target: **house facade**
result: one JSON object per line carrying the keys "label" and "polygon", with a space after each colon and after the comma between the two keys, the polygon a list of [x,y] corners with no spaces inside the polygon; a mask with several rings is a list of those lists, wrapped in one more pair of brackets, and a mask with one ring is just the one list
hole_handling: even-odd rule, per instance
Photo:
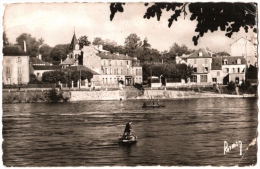
{"label": "house facade", "polygon": [[3,49],[3,60],[2,64],[3,66],[2,77],[2,81],[4,85],[20,85],[24,84],[24,85],[28,84],[29,80],[29,57],[27,53],[20,48],[22,47],[15,45],[11,45],[13,46],[5,46]]}
{"label": "house facade", "polygon": [[257,66],[257,57],[258,59],[257,52],[257,39],[254,37],[251,38],[251,40],[249,40],[245,38],[241,37],[243,38],[241,38],[234,42],[230,45],[231,51],[230,55],[232,56],[230,57],[237,56],[242,56],[246,59],[246,63],[249,68],[250,65],[254,66]]}
{"label": "house facade", "polygon": [[142,84],[142,68],[140,65],[140,61],[135,58],[120,54],[99,53],[96,55],[101,58],[101,64],[102,80],[102,84],[103,86],[112,87],[116,87],[120,84],[127,86],[134,85],[132,84],[138,83]]}
{"label": "house facade", "polygon": [[212,57],[211,55],[206,49],[202,48],[193,53],[188,57],[187,58],[187,64],[193,67],[193,71],[192,75],[190,79],[190,83],[210,83],[212,82],[211,73],[211,69]]}
{"label": "house facade", "polygon": [[222,64],[223,80],[223,84],[227,84],[228,82],[232,81],[238,84],[241,84],[244,79],[245,81],[245,74],[246,64],[246,60],[243,56],[240,56],[236,57],[222,57]]}
{"label": "house facade", "polygon": [[211,72],[211,76],[212,80],[211,78],[212,83],[221,84],[223,84],[223,80],[224,76],[222,69],[222,57],[214,57],[213,59],[212,57]]}

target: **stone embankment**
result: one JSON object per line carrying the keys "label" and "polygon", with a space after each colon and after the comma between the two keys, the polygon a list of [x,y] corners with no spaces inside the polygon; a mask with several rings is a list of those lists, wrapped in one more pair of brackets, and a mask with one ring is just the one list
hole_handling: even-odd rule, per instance
{"label": "stone embankment", "polygon": [[[214,97],[225,98],[233,98],[254,97],[258,97],[254,94],[234,95],[225,94],[221,94],[210,92],[202,92],[188,91],[166,90],[145,90],[143,93],[133,88],[121,90],[107,91],[106,90],[100,91],[58,91],[61,93],[63,98],[69,101],[73,101],[96,100],[120,100],[143,99],[175,99],[198,98],[210,98]],[[2,94],[2,103],[23,103],[44,102],[50,102],[49,93],[51,91],[11,91],[7,92],[5,90]]]}

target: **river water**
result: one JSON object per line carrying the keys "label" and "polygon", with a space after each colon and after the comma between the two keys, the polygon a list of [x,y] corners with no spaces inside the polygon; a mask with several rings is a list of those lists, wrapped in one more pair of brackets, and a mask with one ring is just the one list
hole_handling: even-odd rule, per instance
{"label": "river water", "polygon": [[[138,100],[130,101],[91,101],[64,103],[4,104],[2,120],[3,124],[3,164],[6,166],[13,166],[17,167],[26,166],[127,166],[209,166],[231,166],[238,165],[241,158],[240,154],[240,150],[239,146],[224,155],[224,141],[226,141],[229,145],[238,141],[243,141],[242,152],[244,154],[247,147],[256,136],[258,111],[256,98],[211,98],[205,99],[167,100],[161,102],[161,104],[166,104],[166,108],[148,109],[141,109],[142,101]],[[137,144],[130,146],[119,146],[117,141],[118,137],[123,131],[128,120],[133,120],[132,127],[138,134],[138,140]],[[256,147],[254,146],[246,154],[239,165],[252,165],[256,164]]]}

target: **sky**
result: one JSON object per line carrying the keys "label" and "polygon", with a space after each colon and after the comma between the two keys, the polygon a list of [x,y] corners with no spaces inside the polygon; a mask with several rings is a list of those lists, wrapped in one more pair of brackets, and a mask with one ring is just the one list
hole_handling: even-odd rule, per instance
{"label": "sky", "polygon": [[93,41],[95,37],[99,37],[117,42],[118,45],[124,45],[125,38],[132,33],[136,33],[142,40],[146,37],[153,48],[157,49],[160,51],[168,50],[175,43],[180,45],[184,44],[191,49],[197,49],[201,47],[208,47],[210,50],[218,52],[223,51],[230,53],[230,44],[242,37],[251,38],[253,35],[252,31],[246,34],[244,30],[233,34],[232,38],[225,37],[225,32],[218,31],[213,33],[207,33],[202,37],[201,37],[197,46],[193,45],[192,37],[198,34],[194,31],[197,23],[198,22],[189,20],[189,15],[184,18],[184,16],[179,17],[177,22],[174,22],[170,28],[168,26],[168,20],[170,17],[171,13],[164,11],[159,22],[156,18],[144,19],[143,16],[145,14],[146,8],[143,3],[127,3],[124,7],[124,13],[116,13],[113,21],[110,21],[110,9],[109,7],[110,3],[55,3],[38,3],[9,3],[5,5],[3,16],[3,29],[6,33],[7,37],[11,43],[16,44],[16,38],[23,33],[28,33],[37,38],[38,39],[43,38],[45,43],[53,47],[58,44],[65,44],[70,43],[74,32],[74,30],[77,38],[86,35],[91,42]]}

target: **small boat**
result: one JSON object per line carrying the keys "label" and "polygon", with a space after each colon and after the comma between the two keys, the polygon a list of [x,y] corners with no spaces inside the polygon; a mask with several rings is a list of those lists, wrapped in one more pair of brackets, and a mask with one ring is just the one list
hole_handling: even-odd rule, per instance
{"label": "small boat", "polygon": [[118,141],[119,144],[122,145],[131,145],[137,143],[137,137],[139,136],[135,135],[137,136],[133,135],[128,136],[124,135],[120,135]]}
{"label": "small boat", "polygon": [[165,105],[143,105],[142,108],[156,108],[165,107]]}

